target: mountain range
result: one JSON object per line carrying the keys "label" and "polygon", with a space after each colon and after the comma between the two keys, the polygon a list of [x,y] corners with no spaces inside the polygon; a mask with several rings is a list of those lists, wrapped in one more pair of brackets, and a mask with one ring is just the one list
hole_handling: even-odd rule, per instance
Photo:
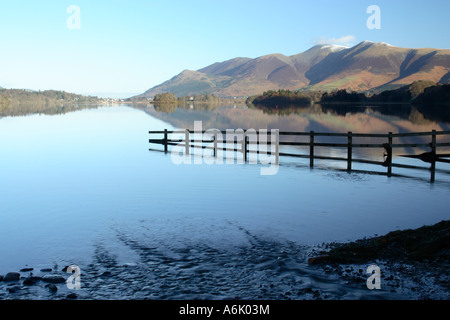
{"label": "mountain range", "polygon": [[425,80],[441,83],[446,83],[450,81],[450,50],[428,48],[412,49],[393,46],[386,43],[365,41],[351,47],[332,45],[317,45],[302,53],[290,56],[279,54],[270,54],[253,59],[241,57],[213,64],[198,70],[185,70],[171,79],[150,89],[137,97],[144,97],[151,98],[160,93],[170,92],[180,96],[199,94],[212,94],[222,97],[241,97],[259,94],[267,90],[285,89],[320,90],[329,91],[337,89],[344,89],[361,92],[394,89],[418,80]]}

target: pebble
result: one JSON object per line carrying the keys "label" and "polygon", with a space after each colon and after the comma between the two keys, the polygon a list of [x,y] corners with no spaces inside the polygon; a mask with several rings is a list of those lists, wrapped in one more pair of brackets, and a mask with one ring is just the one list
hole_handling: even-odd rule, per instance
{"label": "pebble", "polygon": [[19,271],[21,272],[29,272],[35,270],[32,268],[24,268]]}

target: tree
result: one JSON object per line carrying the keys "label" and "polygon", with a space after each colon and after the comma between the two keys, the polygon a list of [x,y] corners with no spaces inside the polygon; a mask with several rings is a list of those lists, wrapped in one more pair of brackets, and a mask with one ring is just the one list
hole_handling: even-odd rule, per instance
{"label": "tree", "polygon": [[172,103],[176,104],[178,100],[177,99],[176,95],[172,93],[164,93],[160,94],[156,94],[153,100],[154,103]]}

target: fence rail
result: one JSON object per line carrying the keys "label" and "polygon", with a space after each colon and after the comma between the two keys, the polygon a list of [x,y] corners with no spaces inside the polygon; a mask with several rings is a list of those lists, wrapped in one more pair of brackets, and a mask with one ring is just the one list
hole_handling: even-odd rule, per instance
{"label": "fence rail", "polygon": [[[353,163],[359,163],[382,166],[386,168],[385,174],[389,177],[393,176],[393,168],[424,170],[430,171],[430,181],[435,183],[435,175],[438,170],[450,175],[449,171],[436,169],[436,163],[450,163],[450,153],[438,154],[438,148],[450,147],[450,131],[440,131],[404,133],[371,134],[350,132],[346,133],[302,132],[282,132],[276,131],[276,138],[273,142],[273,136],[267,130],[255,131],[226,131],[215,130],[213,135],[211,131],[191,131],[186,129],[171,131],[167,130],[159,131],[149,131],[149,135],[164,135],[159,139],[149,139],[149,143],[163,145],[165,154],[169,152],[169,146],[184,146],[185,154],[190,155],[192,149],[208,149],[213,151],[213,155],[217,157],[218,151],[230,151],[242,153],[244,161],[248,161],[248,155],[265,153],[277,156],[277,164],[279,157],[290,157],[308,159],[311,168],[315,166],[315,160],[341,161],[347,163],[347,171],[353,171]],[[354,149],[362,148],[382,149],[384,161],[379,160],[354,158]],[[339,148],[346,149],[346,157],[317,155],[317,148]],[[416,159],[423,163],[429,163],[430,167],[392,162],[394,157]],[[308,154],[303,154],[288,152],[280,152],[280,147],[293,147],[295,150],[305,148],[309,149]],[[377,143],[355,143],[355,140],[362,138],[369,139],[385,140]],[[402,143],[393,140],[409,138],[424,139],[426,141]],[[408,154],[398,155],[394,153],[394,149],[411,149]],[[287,137],[307,139],[307,141],[280,141]],[[324,142],[319,140],[325,138],[342,139],[342,141]],[[264,144],[269,147],[262,152],[258,147]],[[182,138],[172,138],[173,134],[183,135]],[[223,136],[227,137],[231,134],[234,140],[223,139]],[[262,134],[267,135],[262,144],[260,140]],[[209,135],[210,139],[203,139],[204,134]],[[202,135],[202,139],[196,139],[195,135]],[[421,153],[417,154],[417,149],[421,149]],[[248,138],[257,136],[254,140]],[[233,147],[228,147],[231,142]],[[257,149],[251,149],[254,145]],[[429,152],[423,151],[428,148]]]}

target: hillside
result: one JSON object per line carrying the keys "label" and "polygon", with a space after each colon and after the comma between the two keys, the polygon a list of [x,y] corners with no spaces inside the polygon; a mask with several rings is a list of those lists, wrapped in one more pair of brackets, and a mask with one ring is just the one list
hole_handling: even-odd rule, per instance
{"label": "hillside", "polygon": [[424,80],[439,83],[447,83],[450,79],[450,50],[425,48],[421,49],[412,49],[397,47],[384,43],[376,43],[365,41],[351,48],[332,45],[323,45],[315,46],[305,52],[290,56],[279,54],[271,54],[253,59],[242,57],[216,63],[195,71],[186,70],[169,80],[148,90],[140,96],[145,97],[152,97],[160,93],[171,92],[179,96],[198,94],[212,94],[222,97],[256,95],[268,90],[287,89],[319,90],[328,91],[339,89],[347,89],[357,91],[380,90],[395,89],[419,80]]}

